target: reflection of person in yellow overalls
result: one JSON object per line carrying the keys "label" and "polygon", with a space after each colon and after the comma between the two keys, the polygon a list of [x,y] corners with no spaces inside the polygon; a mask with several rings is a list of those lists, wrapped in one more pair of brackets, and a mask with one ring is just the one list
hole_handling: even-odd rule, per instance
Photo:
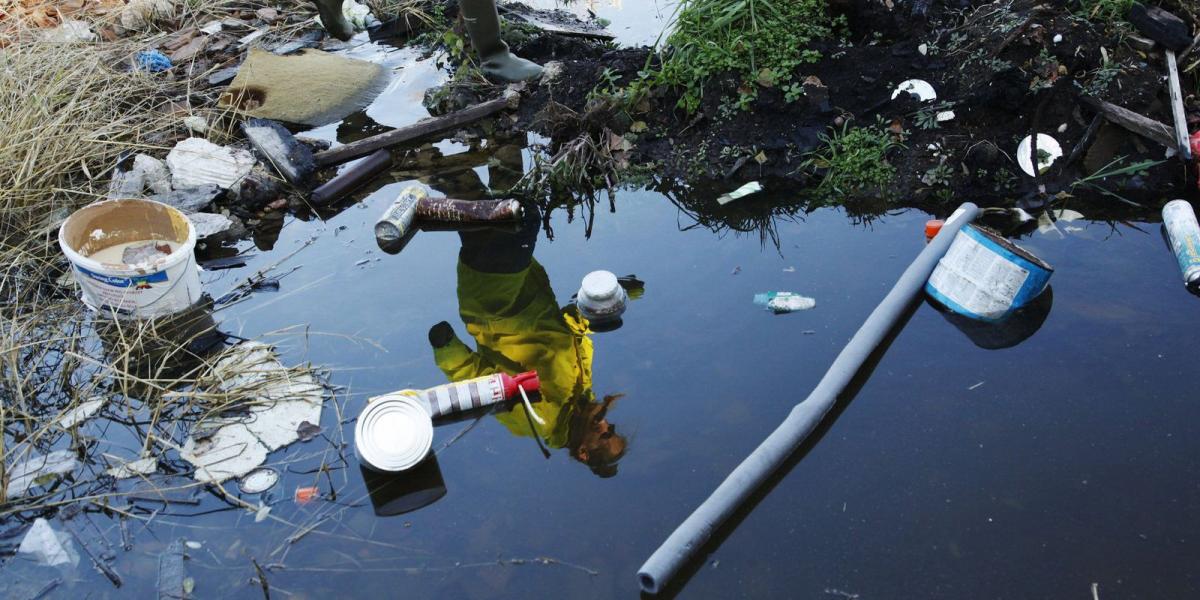
{"label": "reflection of person in yellow overalls", "polygon": [[614,476],[627,442],[606,419],[607,410],[618,397],[609,397],[597,402],[592,389],[592,343],[586,320],[579,316],[574,307],[559,308],[544,268],[532,257],[539,219],[535,209],[529,208],[519,233],[496,231],[472,231],[460,233],[462,244],[457,270],[460,316],[478,347],[473,351],[456,336],[449,322],[438,323],[428,332],[436,363],[452,382],[499,372],[513,374],[536,369],[541,383],[541,401],[532,406],[543,425],[531,421],[522,402],[497,417],[514,435],[529,436],[536,434],[551,448],[568,448],[572,457],[585,464],[601,477]]}

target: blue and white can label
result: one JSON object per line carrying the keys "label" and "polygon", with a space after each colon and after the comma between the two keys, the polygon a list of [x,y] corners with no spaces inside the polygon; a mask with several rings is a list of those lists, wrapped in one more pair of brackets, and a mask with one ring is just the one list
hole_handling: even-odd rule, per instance
{"label": "blue and white can label", "polygon": [[1002,237],[972,225],[966,225],[958,233],[946,254],[940,261],[926,284],[926,292],[933,298],[954,312],[973,318],[988,321],[1000,321],[1013,311],[1035,299],[1045,289],[1053,269],[1035,256]]}

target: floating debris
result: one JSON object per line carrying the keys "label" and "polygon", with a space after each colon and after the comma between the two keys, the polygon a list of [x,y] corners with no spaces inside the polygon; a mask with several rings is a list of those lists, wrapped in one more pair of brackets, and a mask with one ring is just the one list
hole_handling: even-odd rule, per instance
{"label": "floating debris", "polygon": [[147,457],[140,459],[129,461],[107,469],[105,473],[117,479],[125,479],[136,477],[151,475],[157,471],[157,458],[153,457]]}
{"label": "floating debris", "polygon": [[51,567],[68,564],[75,566],[79,561],[79,556],[75,551],[69,533],[55,531],[44,518],[37,518],[26,534],[17,550],[19,554],[31,555],[38,564]]}
{"label": "floating debris", "polygon": [[72,428],[89,419],[97,413],[106,403],[106,399],[102,397],[98,397],[86,401],[71,409],[61,414],[57,421],[57,425],[64,430]]}
{"label": "floating debris", "polygon": [[[1037,148],[1038,156],[1037,165],[1038,174],[1043,173],[1059,158],[1064,154],[1057,140],[1046,134],[1038,133],[1037,138]],[[1017,150],[1017,160],[1021,169],[1030,176],[1035,175],[1031,157],[1032,136],[1026,136],[1019,144]]]}
{"label": "floating debris", "polygon": [[263,467],[255,469],[240,479],[238,483],[240,491],[246,494],[258,494],[268,490],[275,486],[279,480],[280,476],[277,470]]}
{"label": "floating debris", "polygon": [[718,204],[723,205],[746,196],[760,192],[764,189],[759,182],[755,181],[746,184],[731,192],[721,195],[717,200]]}
{"label": "floating debris", "polygon": [[31,488],[37,485],[47,485],[62,476],[72,472],[80,465],[75,453],[69,450],[59,450],[43,455],[35,455],[16,465],[11,467],[7,470],[8,482],[6,489],[6,499],[10,500],[27,494]]}

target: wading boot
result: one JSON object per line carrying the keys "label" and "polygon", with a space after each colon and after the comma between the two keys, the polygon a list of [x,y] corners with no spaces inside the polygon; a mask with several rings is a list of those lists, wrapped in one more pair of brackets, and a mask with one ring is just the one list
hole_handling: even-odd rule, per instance
{"label": "wading boot", "polygon": [[541,75],[542,67],[528,60],[512,55],[506,43],[500,39],[500,23],[495,0],[460,0],[459,4],[470,40],[479,57],[483,74],[490,79],[509,83],[534,79]]}
{"label": "wading boot", "polygon": [[345,17],[343,11],[343,0],[314,0],[317,6],[321,22],[325,30],[332,36],[343,41],[349,41],[355,33],[353,27]]}

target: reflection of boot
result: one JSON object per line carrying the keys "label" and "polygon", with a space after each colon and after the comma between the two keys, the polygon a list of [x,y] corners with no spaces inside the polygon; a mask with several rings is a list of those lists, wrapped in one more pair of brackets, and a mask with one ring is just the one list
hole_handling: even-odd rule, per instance
{"label": "reflection of boot", "polygon": [[542,69],[539,65],[511,54],[506,43],[500,39],[500,25],[499,18],[494,0],[460,0],[460,7],[472,45],[480,57],[482,72],[490,78],[508,82],[514,82],[535,79],[541,75]]}
{"label": "reflection of boot", "polygon": [[317,6],[321,22],[327,32],[334,37],[343,41],[349,41],[354,33],[354,29],[345,17],[342,9],[344,0],[314,0]]}

